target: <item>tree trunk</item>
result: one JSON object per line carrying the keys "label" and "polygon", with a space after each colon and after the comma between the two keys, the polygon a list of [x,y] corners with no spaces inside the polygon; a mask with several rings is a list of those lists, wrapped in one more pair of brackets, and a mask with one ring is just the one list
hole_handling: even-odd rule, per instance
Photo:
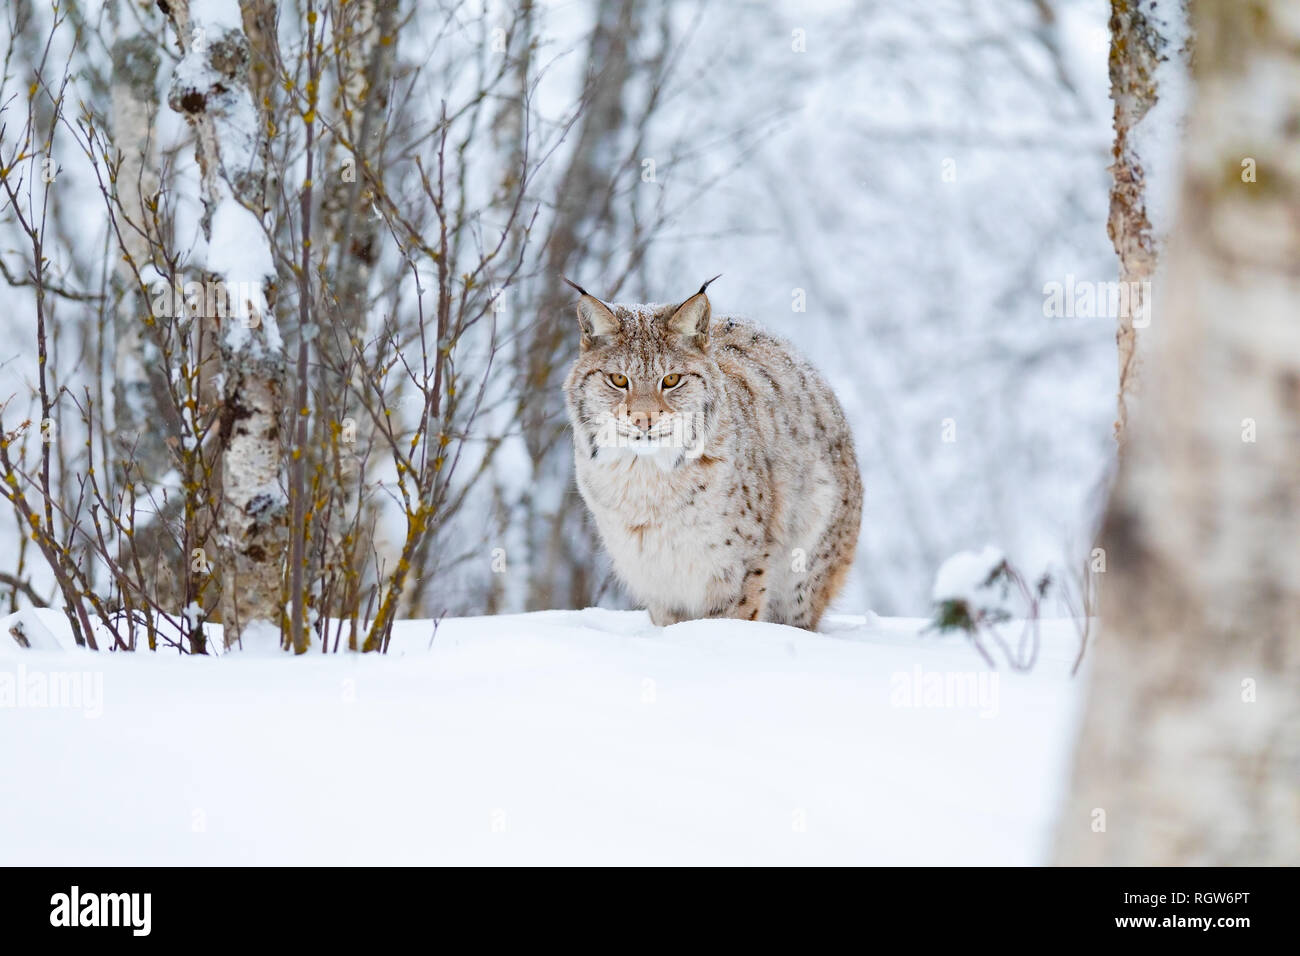
{"label": "tree trunk", "polygon": [[[121,229],[124,252],[140,270],[152,260],[148,235],[152,218],[143,200],[159,189],[154,121],[159,106],[155,84],[160,62],[157,40],[141,24],[131,23],[112,45],[111,97],[114,145],[121,157],[114,184],[116,196],[126,220]],[[135,466],[129,480],[157,481],[171,466],[171,456],[163,439],[173,433],[158,427],[157,411],[169,408],[166,379],[158,363],[157,349],[146,340],[144,318],[151,306],[139,293],[132,265],[123,258],[116,265],[121,302],[114,314],[114,398],[117,450],[124,456],[131,455]]]}
{"label": "tree trunk", "polygon": [[1104,627],[1095,658],[1070,797],[1059,825],[1057,861],[1068,864],[1216,865],[1289,864],[1300,858],[1300,548],[1300,277],[1300,19],[1292,0],[1199,0],[1194,4],[1196,90],[1188,130],[1177,223],[1166,253],[1159,309],[1153,316],[1142,402],[1136,406],[1102,535],[1108,566],[1101,585]]}
{"label": "tree trunk", "polygon": [[251,49],[237,0],[209,1],[196,11],[187,0],[173,0],[169,10],[184,54],[173,76],[168,105],[185,115],[196,135],[204,213],[202,224],[208,244],[206,269],[225,286],[228,309],[214,313],[211,301],[204,321],[219,326],[224,389],[221,425],[223,494],[218,521],[218,571],[222,584],[222,617],[226,646],[232,646],[252,625],[280,629],[283,618],[283,575],[287,538],[287,503],[281,480],[280,414],[283,408],[284,359],[273,307],[275,270],[265,232],[265,119],[252,94],[250,77]]}
{"label": "tree trunk", "polygon": [[[314,342],[320,353],[314,386],[318,408],[334,410],[315,417],[311,453],[326,460],[311,462],[329,472],[337,451],[333,499],[327,511],[326,546],[320,576],[332,583],[338,597],[332,613],[346,618],[360,613],[363,569],[373,546],[371,532],[377,516],[367,502],[361,501],[362,465],[352,449],[370,447],[370,423],[349,392],[353,352],[365,338],[370,300],[369,289],[382,245],[382,220],[374,213],[374,194],[366,175],[383,176],[388,125],[389,93],[396,61],[398,0],[360,0],[340,8],[344,20],[336,25],[338,86],[332,106],[343,136],[329,135],[322,176],[321,230],[328,241],[328,295],[322,303],[321,335]],[[357,433],[351,446],[340,448],[333,431],[335,423],[352,418]]]}
{"label": "tree trunk", "polygon": [[372,200],[362,165],[378,173],[384,167],[382,146],[386,137],[388,98],[395,60],[397,0],[359,0],[342,8],[345,16],[338,45],[340,84],[335,105],[352,148],[334,138],[329,143],[322,214],[323,226],[334,250],[331,280],[340,319],[353,334],[364,329],[368,303],[367,290],[379,251],[381,221],[372,213]]}
{"label": "tree trunk", "polygon": [[[118,303],[113,312],[113,439],[116,456],[123,465],[123,484],[153,486],[176,464],[166,439],[180,434],[180,423],[169,395],[164,357],[145,322],[153,305],[139,289],[135,270],[144,270],[153,260],[154,221],[147,201],[160,190],[155,122],[159,105],[156,82],[161,59],[153,29],[157,25],[149,11],[141,11],[139,18],[127,18],[111,48],[112,69],[110,85],[113,144],[121,159],[112,185],[119,208],[122,255],[116,260],[115,291]],[[176,545],[173,535],[174,514],[143,524],[133,538],[119,542],[123,552],[135,551],[135,559],[122,555],[124,563],[137,559],[150,573],[151,596],[162,606],[176,611],[185,606],[189,561]]]}
{"label": "tree trunk", "polygon": [[[576,264],[596,261],[599,251],[589,247],[599,237],[613,233],[613,187],[610,181],[626,119],[625,101],[636,66],[630,41],[640,33],[645,15],[642,3],[601,0],[587,55],[590,67],[581,122],[574,150],[557,192],[555,216],[544,255],[543,289],[532,334],[521,357],[525,398],[520,404],[521,425],[535,478],[521,508],[528,522],[528,609],[587,606],[594,597],[595,584],[591,579],[596,553],[583,526],[586,515],[571,478],[572,456],[568,443],[560,382],[577,349],[569,292],[559,276],[575,271]],[[577,277],[595,290],[614,277]],[[564,484],[556,488],[555,475],[565,475]]]}
{"label": "tree trunk", "polygon": [[[489,208],[492,215],[506,221],[512,218],[517,195],[529,174],[528,117],[537,38],[534,0],[517,0],[502,53],[509,58],[508,83],[492,117],[490,132],[494,156],[498,158],[497,189]],[[516,521],[515,497],[498,482],[494,482],[489,495],[489,555],[497,546],[518,558],[527,552],[528,520]],[[439,535],[426,535],[417,548],[414,561],[416,573],[407,595],[407,607],[414,616],[438,612],[426,608],[425,597],[437,574],[436,563],[440,548]],[[486,583],[481,603],[484,614],[492,615],[525,605],[527,576],[492,573]],[[510,235],[498,260],[504,263],[518,263],[526,241],[522,223]],[[497,304],[504,310],[517,305],[520,290],[518,286],[498,290]],[[514,602],[507,599],[507,583],[521,596]]]}
{"label": "tree trunk", "polygon": [[[1166,22],[1156,15],[1157,0],[1111,0],[1109,72],[1114,113],[1113,124],[1115,133],[1108,233],[1119,259],[1120,278],[1139,298],[1144,295],[1155,275],[1157,244],[1148,212],[1147,181],[1149,157],[1142,154],[1140,128],[1163,92],[1157,88],[1157,67],[1172,51]],[[1122,438],[1129,415],[1129,406],[1139,387],[1142,356],[1133,317],[1149,304],[1139,299],[1118,319],[1117,336],[1119,376],[1116,438]],[[1166,0],[1165,11],[1178,6],[1181,0]]]}

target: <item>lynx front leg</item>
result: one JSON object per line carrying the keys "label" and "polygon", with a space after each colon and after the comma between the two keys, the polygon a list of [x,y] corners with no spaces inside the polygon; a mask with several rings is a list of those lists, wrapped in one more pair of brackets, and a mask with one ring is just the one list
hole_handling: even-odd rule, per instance
{"label": "lynx front leg", "polygon": [[690,619],[684,615],[680,611],[661,606],[650,605],[647,608],[652,624],[658,627],[666,627]]}
{"label": "lynx front leg", "polygon": [[750,563],[744,571],[739,593],[733,602],[714,616],[753,621],[767,620],[766,614],[768,603],[767,597],[768,585],[765,563],[768,556],[764,555],[763,560]]}
{"label": "lynx front leg", "polygon": [[729,600],[724,600],[710,609],[696,613],[663,605],[649,605],[647,609],[653,625],[663,627],[699,618],[728,618],[742,620],[767,620],[768,602],[768,577],[765,565],[768,555],[746,566],[738,583],[734,578],[726,582],[718,581],[717,590],[723,593],[730,591],[735,595]]}

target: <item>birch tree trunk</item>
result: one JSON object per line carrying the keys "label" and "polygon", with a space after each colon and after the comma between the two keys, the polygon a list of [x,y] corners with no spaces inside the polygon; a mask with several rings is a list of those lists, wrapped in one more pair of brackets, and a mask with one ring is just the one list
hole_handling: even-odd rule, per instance
{"label": "birch tree trunk", "polygon": [[[522,428],[535,477],[531,487],[547,491],[531,493],[522,506],[529,522],[529,610],[556,607],[583,607],[592,602],[597,582],[591,580],[596,557],[583,528],[583,508],[569,476],[573,464],[567,440],[560,381],[577,348],[569,313],[567,289],[557,277],[579,271],[574,266],[595,259],[591,245],[604,230],[606,241],[614,223],[612,172],[618,160],[620,138],[626,127],[626,101],[636,65],[630,44],[643,28],[646,10],[636,1],[601,0],[588,48],[589,75],[584,97],[584,109],[573,153],[557,191],[555,215],[544,255],[546,287],[539,299],[536,323],[521,358],[528,399],[519,406]],[[595,276],[580,280],[596,288],[614,278]],[[562,494],[554,494],[556,474],[567,475]]]}
{"label": "birch tree trunk", "polygon": [[[127,24],[112,46],[111,96],[114,145],[120,155],[114,186],[125,221],[121,230],[124,252],[141,269],[151,258],[148,236],[151,216],[143,200],[158,191],[157,150],[154,122],[159,105],[155,83],[160,63],[157,41],[139,20]],[[165,379],[157,363],[157,351],[144,335],[144,319],[150,305],[140,296],[131,264],[124,257],[117,262],[117,278],[121,301],[114,313],[114,407],[118,452],[133,457],[136,472],[147,480],[157,480],[171,464],[164,438],[173,433],[157,427],[156,411],[168,408]]]}
{"label": "birch tree trunk", "polygon": [[396,21],[398,0],[358,0],[343,7],[345,21],[339,25],[338,58],[339,83],[337,109],[352,148],[335,138],[330,141],[322,219],[334,253],[332,281],[340,315],[352,333],[364,329],[368,301],[366,293],[378,255],[381,221],[371,213],[372,199],[361,163],[376,171],[382,170],[388,98],[396,51]]}
{"label": "birch tree trunk", "polygon": [[[112,141],[120,159],[112,183],[120,217],[121,256],[117,257],[115,281],[116,307],[113,311],[112,387],[114,416],[112,434],[116,456],[123,465],[123,484],[153,486],[175,465],[166,440],[182,431],[167,390],[166,363],[156,341],[146,331],[146,319],[152,306],[139,289],[136,274],[152,262],[151,239],[158,240],[148,202],[160,189],[157,156],[156,117],[160,105],[156,85],[161,59],[154,31],[159,21],[147,9],[136,16],[119,17],[118,34],[111,48],[112,68],[109,89],[112,112]],[[188,561],[171,539],[168,520],[154,520],[137,529],[139,533],[119,544],[144,566],[150,570],[151,595],[163,606],[178,610],[185,606]]]}
{"label": "birch tree trunk", "polygon": [[273,307],[275,270],[265,230],[265,121],[252,96],[250,73],[251,50],[237,0],[207,0],[199,7],[186,0],[171,0],[170,13],[183,53],[169,93],[169,106],[185,115],[195,133],[204,209],[202,224],[208,243],[206,270],[223,284],[228,305],[223,310],[208,302],[207,322],[219,325],[224,390],[221,426],[223,495],[218,520],[218,567],[222,585],[221,607],[225,644],[231,647],[254,624],[279,630],[283,617],[283,573],[287,540],[287,503],[281,480],[280,419],[285,361]]}
{"label": "birch tree trunk", "polygon": [[1070,796],[1059,824],[1057,861],[1068,864],[1219,865],[1292,864],[1300,855],[1300,547],[1300,208],[1300,8],[1291,0],[1253,0],[1246,12],[1239,0],[1198,0],[1194,5],[1196,94],[1189,124],[1178,212],[1152,327],[1142,403],[1136,407],[1101,539],[1109,562],[1101,585],[1104,626],[1096,654]]}
{"label": "birch tree trunk", "polygon": [[[499,157],[498,188],[491,204],[492,214],[504,220],[511,217],[517,189],[529,172],[528,137],[530,88],[534,78],[534,52],[537,39],[534,0],[518,0],[502,54],[509,57],[508,83],[493,115],[490,130],[494,154]],[[517,556],[526,554],[530,519],[526,514],[517,522],[514,495],[495,480],[491,492],[491,540]],[[482,600],[483,614],[495,615],[507,607],[524,606],[527,590],[526,575],[491,574]],[[436,537],[430,534],[421,543],[414,562],[418,572],[407,595],[412,613],[419,614],[429,587],[435,576],[429,562],[436,546]],[[527,241],[521,223],[511,234],[500,258],[505,264],[518,261]],[[516,306],[520,289],[499,290],[499,302]],[[505,599],[508,584],[521,596],[513,605]]]}
{"label": "birch tree trunk", "polygon": [[[1114,111],[1113,125],[1115,133],[1108,233],[1119,259],[1120,279],[1140,297],[1154,278],[1157,259],[1157,244],[1148,210],[1147,183],[1149,157],[1143,154],[1141,126],[1164,92],[1157,88],[1157,68],[1162,60],[1176,53],[1167,34],[1167,22],[1154,14],[1159,0],[1111,0],[1109,73]],[[1129,407],[1138,390],[1143,361],[1133,317],[1148,305],[1139,299],[1118,320],[1116,336],[1119,368],[1116,438],[1122,438],[1129,416]],[[1182,0],[1166,0],[1165,13],[1181,4]]]}
{"label": "birch tree trunk", "polygon": [[[333,421],[352,419],[361,434],[354,437],[353,446],[368,447],[370,426],[365,415],[351,403],[349,384],[353,351],[361,347],[366,331],[371,281],[382,247],[382,219],[373,213],[375,200],[367,175],[382,177],[386,167],[384,147],[387,138],[389,95],[396,60],[398,0],[357,0],[339,8],[342,21],[335,25],[337,86],[332,105],[341,135],[328,135],[322,176],[321,229],[328,241],[328,292],[322,311],[329,317],[315,343],[321,353],[314,385],[318,405],[335,411],[316,417],[313,453],[329,458],[339,444],[331,438]],[[357,456],[337,454],[336,487],[325,534],[327,543],[321,576],[340,579],[340,614],[358,614],[361,597],[361,568],[373,545],[370,531],[375,515],[360,498],[363,469]]]}

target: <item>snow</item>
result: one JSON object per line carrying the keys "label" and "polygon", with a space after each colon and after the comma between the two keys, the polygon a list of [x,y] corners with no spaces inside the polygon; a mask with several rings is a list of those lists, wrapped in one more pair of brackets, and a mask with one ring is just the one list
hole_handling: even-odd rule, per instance
{"label": "snow", "polygon": [[40,650],[57,650],[60,646],[60,641],[43,622],[35,609],[25,608],[0,619],[0,642],[12,640],[16,643],[20,641],[30,648]]}
{"label": "snow", "polygon": [[[962,638],[918,634],[923,620],[834,616],[820,634],[749,622],[706,620],[655,629],[644,613],[590,609],[399,624],[389,656],[233,652],[220,658],[91,652],[70,647],[66,621],[57,612],[38,612],[64,650],[21,650],[0,631],[0,864],[777,864],[1034,864],[1047,859],[1053,808],[1062,792],[1080,685],[1067,674],[1076,647],[1072,623],[1047,626],[1045,657],[1030,675],[988,671]],[[21,674],[25,682],[82,674],[83,700],[53,707],[3,696]]]}
{"label": "snow", "polygon": [[237,203],[222,184],[223,197],[214,210],[206,263],[209,270],[222,277],[228,296],[229,321],[224,322],[225,340],[234,349],[246,348],[251,338],[252,317],[264,328],[268,348],[275,352],[282,351],[283,344],[273,312],[267,305],[264,292],[266,277],[274,275],[273,258],[268,240],[257,215]]}
{"label": "snow", "polygon": [[210,27],[218,27],[229,30],[243,30],[243,23],[239,4],[233,0],[190,0],[189,11],[191,21]]}
{"label": "snow", "polygon": [[994,546],[986,546],[979,552],[962,551],[947,559],[941,566],[936,576],[931,598],[937,602],[952,600],[963,600],[972,602],[985,590],[984,586],[989,580],[995,568],[1004,562],[1006,556]]}
{"label": "snow", "polygon": [[[284,345],[273,314],[266,301],[264,283],[276,274],[273,255],[261,219],[232,192],[230,184],[256,178],[263,172],[259,141],[260,119],[246,85],[231,85],[209,62],[209,46],[230,31],[242,31],[241,7],[232,0],[198,0],[188,6],[192,35],[184,56],[176,63],[169,85],[175,100],[185,91],[201,91],[219,148],[222,175],[211,180],[211,230],[203,259],[206,269],[220,277],[225,287],[231,320],[224,323],[224,337],[230,349],[280,352]],[[264,329],[264,336],[252,336],[250,316]]]}

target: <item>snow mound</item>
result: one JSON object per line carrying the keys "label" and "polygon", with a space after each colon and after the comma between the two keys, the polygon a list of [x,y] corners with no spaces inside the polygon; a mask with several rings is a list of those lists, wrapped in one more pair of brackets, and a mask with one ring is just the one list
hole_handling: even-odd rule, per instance
{"label": "snow mound", "polygon": [[944,562],[937,573],[932,592],[932,599],[936,602],[959,600],[974,604],[985,593],[996,571],[1005,561],[1005,555],[997,547],[987,546],[978,552],[964,551],[953,555]]}
{"label": "snow mound", "polygon": [[[390,655],[229,652],[219,657],[24,649],[0,639],[0,865],[439,864],[1028,864],[1045,862],[1073,733],[1078,686],[1068,676],[1077,641],[1071,621],[1045,627],[1043,657],[1030,675],[991,672],[957,634],[918,637],[925,620],[832,616],[821,633],[740,621],[707,619],[657,629],[644,612],[590,610],[398,623]],[[95,720],[73,706],[24,706],[34,695],[3,695],[18,682],[59,687],[73,677],[95,702]]]}
{"label": "snow mound", "polygon": [[52,631],[42,622],[36,611],[29,609],[22,609],[0,619],[0,641],[12,640],[16,646],[27,649],[55,651],[61,649],[62,644]]}

